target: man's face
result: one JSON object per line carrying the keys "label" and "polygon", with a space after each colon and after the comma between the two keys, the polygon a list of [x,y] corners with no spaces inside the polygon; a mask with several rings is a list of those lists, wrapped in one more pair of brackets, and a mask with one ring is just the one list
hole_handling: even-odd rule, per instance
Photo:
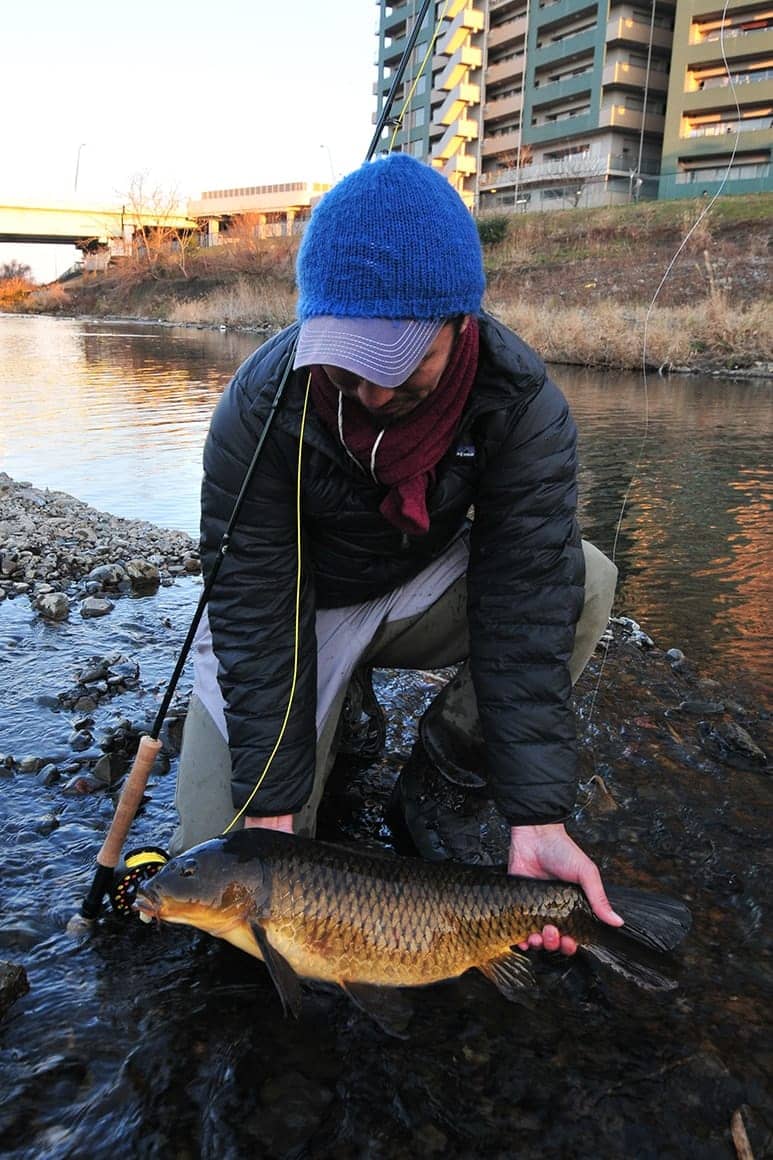
{"label": "man's face", "polygon": [[[453,324],[449,322],[442,327],[421,362],[405,382],[396,388],[383,388],[339,367],[324,364],[323,368],[334,387],[345,397],[356,401],[383,427],[391,426],[407,415],[435,390],[449,361],[457,337]],[[466,316],[458,332],[462,333],[466,328],[468,319]]]}

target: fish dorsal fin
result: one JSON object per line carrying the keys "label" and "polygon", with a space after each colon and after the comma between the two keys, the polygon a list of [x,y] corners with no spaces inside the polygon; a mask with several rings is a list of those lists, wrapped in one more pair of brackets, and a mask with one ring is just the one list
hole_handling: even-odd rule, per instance
{"label": "fish dorsal fin", "polygon": [[408,997],[398,989],[348,981],[342,981],[341,985],[355,1004],[375,1021],[388,1034],[396,1038],[408,1039],[406,1028],[412,1014],[412,1006]]}
{"label": "fish dorsal fin", "polygon": [[301,1015],[301,989],[298,977],[288,961],[272,946],[264,929],[253,921],[250,925],[271,978],[279,994],[285,1015],[289,1010],[296,1019]]}
{"label": "fish dorsal fin", "polygon": [[509,1001],[518,1002],[528,1006],[533,1004],[536,981],[527,956],[511,950],[482,964],[478,968],[498,989]]}

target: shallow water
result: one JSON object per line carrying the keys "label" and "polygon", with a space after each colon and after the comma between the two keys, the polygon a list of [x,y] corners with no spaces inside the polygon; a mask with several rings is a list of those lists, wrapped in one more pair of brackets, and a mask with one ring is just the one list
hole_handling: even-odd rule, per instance
{"label": "shallow water", "polygon": [[[417,994],[409,1041],[390,1041],[340,994],[316,988],[305,996],[302,1021],[286,1020],[264,969],[245,955],[182,928],[144,928],[106,914],[89,937],[75,944],[64,930],[87,888],[113,807],[107,792],[74,797],[32,775],[0,769],[0,957],[24,964],[31,988],[0,1023],[0,1153],[16,1160],[145,1157],[529,1157],[733,1157],[730,1120],[740,1109],[758,1158],[771,1148],[773,1121],[770,1099],[769,774],[715,761],[700,740],[703,722],[678,707],[687,698],[720,699],[761,745],[766,718],[759,708],[769,667],[764,513],[771,385],[656,381],[650,384],[651,435],[618,542],[623,611],[639,619],[664,649],[676,643],[698,662],[692,677],[630,647],[612,652],[598,686],[598,657],[577,690],[586,787],[599,774],[615,805],[586,793],[574,832],[599,860],[609,881],[636,883],[686,899],[696,923],[679,959],[679,991],[655,996],[577,961],[539,959],[540,999],[534,1011],[510,1005],[478,974]],[[15,363],[0,358],[0,468],[117,512],[194,530],[200,447],[213,402],[253,337],[0,317],[0,336],[13,335]],[[151,596],[119,598],[109,618],[44,625],[23,597],[0,603],[0,753],[34,754],[64,765],[76,757],[68,743],[76,714],[58,707],[57,697],[92,658],[121,653],[140,664],[140,681],[92,713],[94,742],[123,717],[139,728],[153,718],[200,589],[198,579],[183,579]],[[583,433],[584,526],[592,539],[610,549],[617,514],[641,441],[640,381],[560,371]],[[326,820],[328,837],[390,845],[383,817],[390,786],[413,741],[415,721],[437,688],[437,675],[377,673],[378,694],[390,714],[388,754],[367,771],[341,767]],[[173,826],[174,755],[153,774],[129,844],[166,845]],[[734,667],[743,672],[743,694],[727,676]]]}

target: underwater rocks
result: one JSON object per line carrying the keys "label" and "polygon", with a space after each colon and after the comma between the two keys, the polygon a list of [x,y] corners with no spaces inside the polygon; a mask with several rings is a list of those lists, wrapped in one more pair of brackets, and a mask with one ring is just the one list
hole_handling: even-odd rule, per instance
{"label": "underwater rocks", "polygon": [[14,1002],[29,991],[29,984],[25,970],[22,966],[0,959],[0,1019],[2,1019],[7,1011]]}

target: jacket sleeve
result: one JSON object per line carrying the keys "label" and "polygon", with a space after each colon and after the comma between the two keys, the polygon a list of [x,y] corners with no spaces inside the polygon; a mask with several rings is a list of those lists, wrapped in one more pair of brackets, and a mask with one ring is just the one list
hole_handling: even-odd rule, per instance
{"label": "jacket sleeve", "polygon": [[488,461],[476,502],[468,582],[472,674],[486,749],[489,780],[497,805],[510,825],[563,821],[573,808],[577,781],[577,756],[568,664],[584,596],[584,562],[576,514],[576,429],[565,398],[548,378],[517,416],[510,417],[501,443]]}
{"label": "jacket sleeve", "polygon": [[[209,600],[208,611],[221,688],[226,704],[226,718],[232,764],[233,805],[239,809],[249,800],[247,815],[262,816],[297,812],[311,793],[315,753],[316,661],[313,591],[309,571],[301,564],[298,620],[296,624],[296,594],[298,577],[297,504],[298,439],[280,431],[274,423],[264,443],[256,469]],[[208,575],[262,430],[251,396],[237,373],[215,410],[205,446],[201,533],[203,567]]]}

